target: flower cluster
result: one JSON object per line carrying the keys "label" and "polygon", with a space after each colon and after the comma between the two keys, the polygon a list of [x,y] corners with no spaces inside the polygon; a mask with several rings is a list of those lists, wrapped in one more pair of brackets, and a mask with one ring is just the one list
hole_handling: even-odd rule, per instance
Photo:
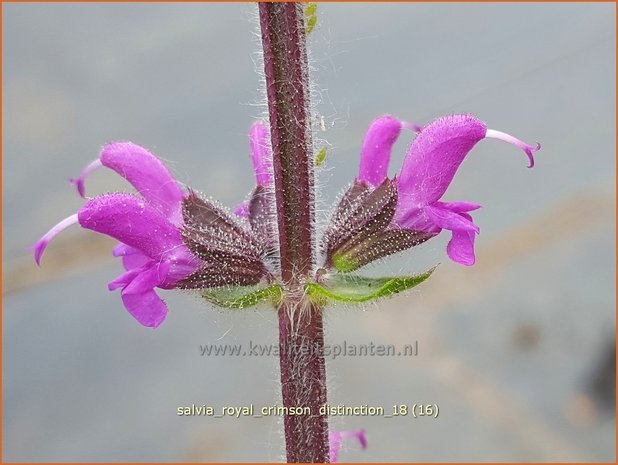
{"label": "flower cluster", "polygon": [[[120,289],[124,305],[140,324],[155,328],[163,322],[168,309],[154,289],[195,289],[199,290],[241,288],[265,284],[271,286],[239,301],[252,304],[277,293],[272,291],[282,285],[278,272],[278,246],[270,140],[267,126],[258,120],[250,129],[249,144],[257,184],[246,202],[238,206],[233,216],[213,202],[200,198],[192,189],[184,189],[160,160],[146,149],[130,142],[110,143],[103,148],[98,159],[89,164],[79,177],[72,180],[81,196],[85,198],[85,178],[99,166],[112,169],[134,186],[138,194],[110,193],[88,199],[78,212],[57,224],[34,245],[34,255],[38,265],[49,242],[61,231],[73,224],[110,236],[120,242],[113,250],[113,256],[121,257],[125,272],[108,284],[110,290]],[[454,115],[441,118],[422,128],[387,115],[371,122],[363,142],[358,176],[336,205],[321,242],[322,257],[316,269],[316,282],[308,283],[309,288],[332,299],[358,302],[394,293],[418,284],[431,273],[415,278],[347,280],[340,277],[374,261],[423,243],[447,229],[452,235],[446,251],[451,260],[464,265],[475,264],[474,242],[479,230],[469,213],[481,206],[468,202],[444,202],[442,198],[464,158],[480,140],[487,138],[497,138],[516,145],[526,153],[533,167],[533,154],[540,146],[533,147],[505,133],[488,129],[484,123],[469,115]],[[392,148],[404,128],[419,132],[408,150],[400,172],[391,180],[387,175]],[[354,287],[360,284],[363,291],[372,293],[359,295]],[[333,278],[331,286],[322,278],[326,273]]]}

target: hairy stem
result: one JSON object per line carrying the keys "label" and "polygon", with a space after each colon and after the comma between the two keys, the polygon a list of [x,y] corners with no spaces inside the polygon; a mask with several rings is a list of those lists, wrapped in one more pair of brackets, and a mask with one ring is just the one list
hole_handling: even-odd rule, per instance
{"label": "hairy stem", "polygon": [[300,276],[306,276],[312,267],[313,191],[313,177],[310,163],[311,135],[309,120],[309,96],[304,24],[301,4],[289,3],[260,3],[259,7],[270,123],[274,174],[281,255],[282,276],[284,281],[289,282]]}
{"label": "hairy stem", "polygon": [[283,405],[287,407],[307,407],[311,412],[305,415],[285,415],[284,420],[287,462],[327,462],[329,453],[327,417],[318,412],[326,402],[326,385],[323,349],[324,344],[321,309],[307,300],[302,289],[304,279],[309,277],[313,267],[313,219],[314,209],[313,178],[307,55],[305,45],[305,26],[302,3],[259,3],[259,9],[273,157],[273,165],[282,276],[287,291],[278,310],[279,322],[280,363]]}
{"label": "hairy stem", "polygon": [[329,453],[327,417],[319,412],[320,407],[326,404],[326,380],[324,359],[322,355],[324,342],[322,328],[322,318],[320,310],[309,304],[288,300],[279,307],[279,323],[280,363],[283,405],[287,407],[308,407],[311,413],[299,415],[288,415],[284,417],[284,424],[287,458],[287,462],[318,463],[328,462]]}

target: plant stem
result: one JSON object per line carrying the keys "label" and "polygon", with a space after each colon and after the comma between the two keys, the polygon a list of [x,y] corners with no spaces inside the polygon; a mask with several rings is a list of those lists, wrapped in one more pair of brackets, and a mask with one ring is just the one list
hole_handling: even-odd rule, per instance
{"label": "plant stem", "polygon": [[305,45],[305,27],[302,3],[259,3],[259,10],[269,114],[282,278],[285,285],[285,295],[278,309],[281,381],[284,407],[308,407],[312,413],[305,415],[285,415],[284,420],[287,461],[309,463],[328,462],[329,451],[327,418],[318,411],[326,402],[326,384],[323,351],[324,342],[321,309],[307,299],[303,290],[303,282],[310,276],[313,266],[313,216],[314,212],[313,175],[307,55]]}

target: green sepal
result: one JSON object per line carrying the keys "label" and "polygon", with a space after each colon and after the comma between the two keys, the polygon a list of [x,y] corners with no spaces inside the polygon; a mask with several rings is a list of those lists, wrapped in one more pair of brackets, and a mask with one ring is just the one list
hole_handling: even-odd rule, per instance
{"label": "green sepal", "polygon": [[421,274],[413,276],[404,276],[373,278],[343,274],[336,274],[326,281],[324,285],[312,282],[305,284],[305,288],[308,294],[312,299],[321,300],[328,299],[341,302],[359,303],[390,296],[412,288],[423,282],[435,271],[435,267]]}
{"label": "green sepal", "polygon": [[204,299],[220,307],[238,309],[242,309],[251,307],[263,302],[269,300],[276,306],[282,297],[282,287],[277,284],[266,287],[257,288],[256,286],[227,286],[205,290],[201,294]]}

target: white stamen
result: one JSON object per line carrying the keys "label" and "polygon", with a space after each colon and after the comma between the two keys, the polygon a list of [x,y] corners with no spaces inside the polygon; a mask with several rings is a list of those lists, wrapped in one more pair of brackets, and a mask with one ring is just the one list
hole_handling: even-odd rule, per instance
{"label": "white stamen", "polygon": [[528,167],[531,168],[534,166],[534,161],[533,152],[540,150],[541,146],[538,142],[536,147],[530,145],[510,135],[500,131],[489,129],[487,129],[486,134],[486,138],[492,138],[504,141],[520,148],[526,153],[529,159],[530,163]]}
{"label": "white stamen", "polygon": [[48,244],[54,237],[65,229],[74,224],[78,222],[78,215],[77,213],[68,217],[61,221],[53,227],[33,246],[34,250],[36,265],[40,265],[41,257],[46,248]]}

